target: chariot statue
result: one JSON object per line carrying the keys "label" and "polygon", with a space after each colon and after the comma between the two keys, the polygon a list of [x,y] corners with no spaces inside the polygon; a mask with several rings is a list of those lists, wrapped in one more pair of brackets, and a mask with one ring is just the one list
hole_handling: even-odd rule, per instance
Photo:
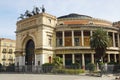
{"label": "chariot statue", "polygon": [[31,17],[32,15],[32,13],[30,11],[26,10],[25,15],[27,17]]}
{"label": "chariot statue", "polygon": [[20,14],[20,18],[19,16],[18,19],[22,19],[21,20],[25,18],[25,15],[24,14]]}
{"label": "chariot statue", "polygon": [[28,10],[25,11],[25,14],[20,14],[20,18],[19,16],[18,19],[22,19],[20,20],[27,18],[32,17],[30,16],[36,15],[40,13],[40,9],[42,12],[43,13],[45,13],[45,9],[43,4],[42,7],[38,8],[40,7],[34,7],[32,12],[31,12]]}
{"label": "chariot statue", "polygon": [[33,15],[39,14],[40,10],[38,7],[34,7],[33,12],[32,10]]}

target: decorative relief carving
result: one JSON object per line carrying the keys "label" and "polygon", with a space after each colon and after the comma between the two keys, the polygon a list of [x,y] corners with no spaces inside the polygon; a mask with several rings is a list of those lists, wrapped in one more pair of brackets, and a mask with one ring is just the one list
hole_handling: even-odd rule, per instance
{"label": "decorative relief carving", "polygon": [[36,25],[36,21],[38,20],[34,19],[31,19],[33,20],[29,20],[22,22],[24,23],[20,23],[18,28],[17,31],[29,28],[32,26]]}
{"label": "decorative relief carving", "polygon": [[30,21],[28,21],[21,24],[22,28],[23,27],[31,26],[36,24],[36,19]]}

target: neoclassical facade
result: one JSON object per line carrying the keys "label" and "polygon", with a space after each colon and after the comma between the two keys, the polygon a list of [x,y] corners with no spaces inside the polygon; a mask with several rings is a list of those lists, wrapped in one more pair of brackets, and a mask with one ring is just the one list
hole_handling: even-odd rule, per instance
{"label": "neoclassical facade", "polygon": [[45,63],[51,63],[53,55],[55,55],[60,56],[63,60],[63,65],[69,65],[73,63],[77,62],[83,67],[84,67],[89,63],[91,62],[94,63],[96,62],[95,54],[94,50],[91,49],[89,44],[90,42],[90,37],[97,28],[102,28],[107,32],[111,39],[111,45],[107,49],[105,57],[103,59],[104,62],[119,62],[119,56],[120,48],[119,50],[120,43],[120,39],[119,28],[115,22],[113,26],[113,24],[112,22],[100,19],[94,18],[90,16],[75,14],[74,13],[62,16],[61,16],[57,18],[54,16],[47,13],[43,13],[42,11],[42,13],[35,15],[25,19],[21,20],[17,22],[16,37],[16,52],[15,50],[16,56],[16,65],[22,66],[27,65],[34,65],[36,66],[41,65]]}
{"label": "neoclassical facade", "polygon": [[8,66],[15,63],[15,55],[14,53],[15,49],[15,44],[16,46],[15,42],[17,41],[6,38],[0,38],[0,63],[4,66]]}

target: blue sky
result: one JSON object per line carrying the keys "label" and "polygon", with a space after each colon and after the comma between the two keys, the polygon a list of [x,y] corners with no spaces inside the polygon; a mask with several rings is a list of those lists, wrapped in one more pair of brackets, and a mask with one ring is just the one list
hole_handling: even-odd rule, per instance
{"label": "blue sky", "polygon": [[43,5],[45,6],[46,10],[46,12],[53,15],[58,17],[64,15],[72,13],[84,14],[85,15],[92,16],[92,17],[104,19],[112,22],[119,21],[120,19],[120,0],[2,0],[0,3],[0,37],[4,38],[8,38],[15,39],[15,35],[16,27],[17,18],[18,18],[20,14],[25,12],[25,10],[30,10],[31,12],[34,6],[41,7]]}

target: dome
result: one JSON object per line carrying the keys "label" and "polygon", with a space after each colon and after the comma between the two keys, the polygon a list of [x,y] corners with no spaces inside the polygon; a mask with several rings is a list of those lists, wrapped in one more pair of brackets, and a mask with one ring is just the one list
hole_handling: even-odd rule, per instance
{"label": "dome", "polygon": [[109,21],[97,18],[95,18],[90,16],[84,15],[73,13],[70,14],[61,16],[57,18],[58,20],[58,26],[59,24],[62,25],[60,24],[64,25],[62,24],[69,25],[67,24],[72,25],[91,25],[104,26],[112,26],[112,23]]}
{"label": "dome", "polygon": [[93,18],[90,16],[77,14],[75,13],[72,13],[70,14],[58,17],[58,19],[67,18]]}

